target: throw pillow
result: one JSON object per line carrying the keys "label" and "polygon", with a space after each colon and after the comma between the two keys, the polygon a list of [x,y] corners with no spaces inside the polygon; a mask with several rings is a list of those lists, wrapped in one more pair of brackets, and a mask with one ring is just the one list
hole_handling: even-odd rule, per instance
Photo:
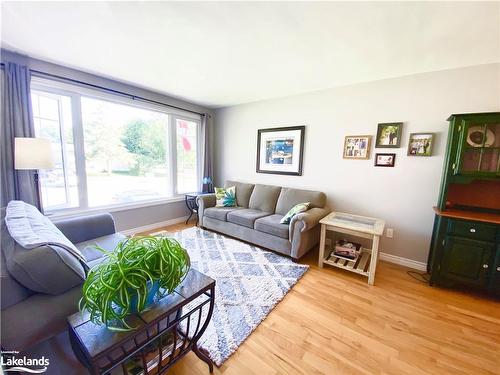
{"label": "throw pillow", "polygon": [[2,248],[5,258],[6,267],[12,277],[25,287],[33,291],[47,294],[58,295],[82,283],[85,279],[85,271],[88,267],[82,254],[49,219],[39,212],[37,208],[21,201],[10,201],[7,207],[4,224],[9,234],[6,242],[2,239]]}
{"label": "throw pillow", "polygon": [[280,223],[285,224],[289,224],[292,218],[292,217],[301,212],[304,212],[308,210],[310,203],[311,202],[306,202],[304,203],[300,203],[291,208],[287,213],[280,221]]}
{"label": "throw pillow", "polygon": [[236,199],[235,186],[231,186],[233,187],[223,188],[215,188],[216,200],[216,207],[236,207]]}

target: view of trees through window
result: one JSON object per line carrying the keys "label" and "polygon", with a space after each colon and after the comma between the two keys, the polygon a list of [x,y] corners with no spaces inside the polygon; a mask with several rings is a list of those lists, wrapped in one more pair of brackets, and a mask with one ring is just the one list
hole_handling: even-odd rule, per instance
{"label": "view of trees through window", "polygon": [[[36,136],[48,138],[51,142],[56,161],[56,169],[41,172],[41,180],[43,207],[47,210],[106,206],[159,199],[197,190],[199,181],[198,160],[198,134],[199,122],[148,107],[84,96],[34,90],[32,94],[33,112]],[[79,105],[73,106],[73,100],[79,100]],[[80,113],[72,113],[76,107]]]}
{"label": "view of trees through window", "polygon": [[119,104],[91,98],[82,97],[81,102],[84,138],[88,199],[88,205],[92,207],[115,203],[131,202],[149,199],[155,199],[171,195],[168,190],[168,174],[169,170],[168,159],[168,114]]}

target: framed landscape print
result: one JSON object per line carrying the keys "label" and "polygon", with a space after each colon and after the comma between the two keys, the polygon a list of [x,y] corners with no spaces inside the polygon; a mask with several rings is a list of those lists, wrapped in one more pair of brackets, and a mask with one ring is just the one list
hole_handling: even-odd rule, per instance
{"label": "framed landscape print", "polygon": [[370,145],[372,136],[368,135],[361,135],[357,136],[346,136],[344,145],[343,158],[348,159],[369,159],[370,153]]}
{"label": "framed landscape print", "polygon": [[380,167],[393,167],[395,166],[395,162],[396,154],[394,153],[376,153],[375,156],[375,164],[373,165]]}
{"label": "framed landscape print", "polygon": [[432,156],[432,151],[434,140],[434,133],[412,133],[409,138],[408,149],[408,156]]}
{"label": "framed landscape print", "polygon": [[382,123],[378,124],[376,143],[375,148],[399,148],[401,141],[401,137],[403,122],[399,122],[397,123]]}
{"label": "framed landscape print", "polygon": [[257,154],[257,162],[256,171],[259,173],[265,173],[289,175],[302,175],[304,140],[305,126],[297,126],[295,127],[287,127],[264,129],[258,129]]}

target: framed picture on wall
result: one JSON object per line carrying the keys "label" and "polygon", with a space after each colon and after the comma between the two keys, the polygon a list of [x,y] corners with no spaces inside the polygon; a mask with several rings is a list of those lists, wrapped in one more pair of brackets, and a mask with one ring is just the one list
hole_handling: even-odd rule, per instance
{"label": "framed picture on wall", "polygon": [[407,154],[410,156],[432,156],[432,152],[434,140],[434,133],[412,133],[409,137],[408,150]]}
{"label": "framed picture on wall", "polygon": [[400,148],[402,129],[403,125],[402,121],[397,123],[382,123],[378,124],[376,143],[375,148]]}
{"label": "framed picture on wall", "polygon": [[344,144],[343,158],[348,159],[369,159],[370,155],[370,148],[371,140],[372,136],[368,135],[360,135],[358,136],[346,136]]}
{"label": "framed picture on wall", "polygon": [[286,127],[263,129],[258,129],[257,154],[257,162],[256,169],[257,173],[265,173],[287,175],[302,175],[304,140],[305,126],[297,126],[295,127]]}
{"label": "framed picture on wall", "polygon": [[376,153],[375,156],[375,163],[374,165],[378,167],[393,167],[395,166],[395,162],[396,154],[394,153]]}

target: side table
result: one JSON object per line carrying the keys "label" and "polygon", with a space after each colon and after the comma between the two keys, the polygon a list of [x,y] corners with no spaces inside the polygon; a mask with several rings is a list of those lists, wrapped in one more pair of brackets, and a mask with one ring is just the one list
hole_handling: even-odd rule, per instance
{"label": "side table", "polygon": [[[198,206],[196,200],[199,195],[208,194],[208,193],[199,192],[195,192],[193,193],[186,193],[185,196],[185,202],[186,206],[190,212],[189,216],[186,221],[186,225],[188,223],[192,216],[194,214],[198,215]],[[198,225],[198,221],[199,219],[197,215],[196,225]]]}
{"label": "side table", "polygon": [[[373,286],[375,277],[376,268],[378,260],[378,255],[379,239],[383,232],[385,224],[384,220],[376,218],[367,217],[338,212],[332,212],[320,221],[321,227],[321,231],[318,266],[322,268],[323,263],[368,277],[368,284]],[[336,257],[333,253],[335,242],[334,240],[332,244],[332,248],[325,252],[326,232],[328,231],[345,234],[372,240],[372,248],[368,249],[363,247],[361,253],[356,261],[351,261]]]}
{"label": "side table", "polygon": [[215,290],[215,281],[209,277],[195,270],[191,269],[181,285],[177,287],[173,293],[161,299],[147,310],[139,314],[131,314],[126,322],[137,329],[127,332],[116,332],[108,330],[105,326],[92,323],[87,314],[76,313],[68,317],[69,333],[71,345],[76,356],[93,375],[116,373],[121,365],[124,374],[162,374],[176,362],[191,350],[201,359],[208,364],[210,372],[213,372],[213,365],[209,357],[198,348],[197,343],[206,329],[211,318],[214,306]]}

